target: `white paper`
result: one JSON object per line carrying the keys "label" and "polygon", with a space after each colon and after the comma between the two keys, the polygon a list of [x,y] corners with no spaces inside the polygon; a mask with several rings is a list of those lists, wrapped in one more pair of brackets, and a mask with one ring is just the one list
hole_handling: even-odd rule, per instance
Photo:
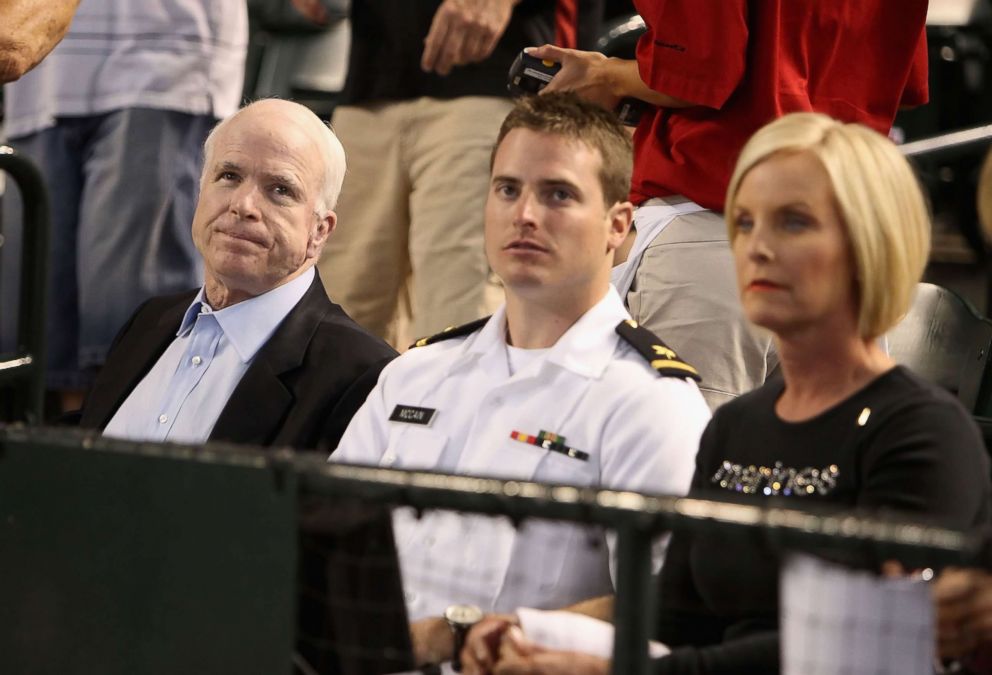
{"label": "white paper", "polygon": [[795,554],[787,559],[782,571],[780,601],[781,605],[782,671],[784,675],[932,675],[934,660],[934,613],[929,588],[924,582],[907,578],[883,578],[871,573],[851,570],[807,555]]}
{"label": "white paper", "polygon": [[[530,640],[542,646],[557,650],[583,652],[607,659],[612,658],[614,639],[614,626],[610,623],[582,615],[564,611],[546,611],[527,608],[518,608],[517,613],[523,633]],[[662,643],[651,641],[649,645],[651,658],[657,658],[667,655],[671,651]]]}

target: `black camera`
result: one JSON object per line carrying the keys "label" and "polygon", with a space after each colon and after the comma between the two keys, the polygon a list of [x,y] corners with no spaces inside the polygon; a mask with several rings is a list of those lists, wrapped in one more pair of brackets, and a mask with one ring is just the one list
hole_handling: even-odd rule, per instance
{"label": "black camera", "polygon": [[536,94],[548,84],[561,68],[561,64],[550,60],[542,60],[529,55],[522,50],[515,59],[510,68],[508,79],[508,90],[512,96],[516,97]]}
{"label": "black camera", "polygon": [[[521,51],[512,63],[508,76],[507,88],[512,96],[517,97],[537,94],[546,86],[561,69],[561,64],[557,62],[548,60],[542,60]],[[637,126],[644,108],[647,104],[638,99],[630,98],[623,98],[615,111],[621,123],[628,126]]]}

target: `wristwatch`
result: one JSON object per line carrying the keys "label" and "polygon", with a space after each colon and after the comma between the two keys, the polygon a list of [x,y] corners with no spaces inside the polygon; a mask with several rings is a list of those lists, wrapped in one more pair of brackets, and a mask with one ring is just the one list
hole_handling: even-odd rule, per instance
{"label": "wristwatch", "polygon": [[452,632],[454,639],[452,662],[452,669],[456,672],[461,672],[461,653],[468,631],[483,618],[483,612],[479,607],[472,605],[462,605],[457,604],[446,607],[443,616]]}

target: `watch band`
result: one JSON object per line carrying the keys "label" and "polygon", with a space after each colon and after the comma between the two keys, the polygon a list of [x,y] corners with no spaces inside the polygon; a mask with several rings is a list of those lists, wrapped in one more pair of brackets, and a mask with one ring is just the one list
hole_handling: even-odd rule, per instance
{"label": "watch band", "polygon": [[453,634],[453,640],[452,669],[456,672],[461,672],[461,653],[468,631],[484,617],[481,609],[473,605],[451,605],[444,611],[444,618]]}

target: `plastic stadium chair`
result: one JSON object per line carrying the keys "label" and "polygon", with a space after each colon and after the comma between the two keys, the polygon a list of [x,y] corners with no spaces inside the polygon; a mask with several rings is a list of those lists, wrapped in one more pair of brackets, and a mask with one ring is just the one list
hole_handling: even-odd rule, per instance
{"label": "plastic stadium chair", "polygon": [[244,97],[248,100],[270,97],[289,98],[307,106],[322,118],[329,118],[344,86],[350,43],[349,2],[345,0],[321,0],[329,18],[327,24],[320,26],[311,23],[292,8],[287,0],[249,0],[251,31],[246,69]]}
{"label": "plastic stadium chair", "polygon": [[968,303],[952,291],[930,283],[920,283],[910,312],[887,336],[890,354],[898,362],[908,367],[921,376],[942,386],[957,396],[966,408],[976,414],[983,414],[982,405],[987,403],[988,392],[982,392],[992,341],[992,321],[983,317]]}
{"label": "plastic stadium chair", "polygon": [[[5,172],[19,188],[24,204],[23,231],[18,299],[16,343],[13,352],[0,353],[0,422],[21,421],[36,424],[41,424],[43,412],[45,349],[46,344],[45,323],[48,279],[49,197],[43,178],[32,162],[16,153],[9,146],[0,146],[0,171]],[[0,222],[0,246],[3,246],[3,224]]]}

